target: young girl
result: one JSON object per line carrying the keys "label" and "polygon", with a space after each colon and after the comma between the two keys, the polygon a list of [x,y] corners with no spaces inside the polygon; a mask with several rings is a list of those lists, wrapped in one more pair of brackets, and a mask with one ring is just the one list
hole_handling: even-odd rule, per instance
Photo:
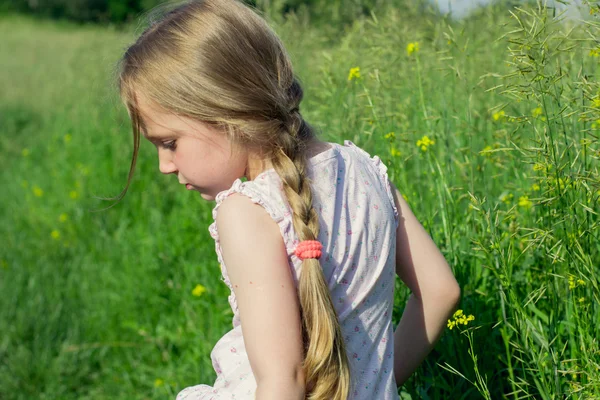
{"label": "young girl", "polygon": [[[348,140],[341,144],[321,142],[298,109],[304,94],[282,43],[261,17],[238,0],[204,0],[181,5],[148,28],[120,60],[119,92],[132,120],[135,147],[128,180],[134,171],[141,134],[157,146],[160,172],[173,175],[189,190],[198,191],[205,200],[216,200],[210,233],[214,240],[223,278],[231,291],[229,301],[234,313],[233,328],[217,342],[210,356],[218,378],[211,387],[203,384],[185,388],[176,400],[283,399],[347,400],[398,399],[398,389],[434,346],[457,303],[460,290],[447,263],[394,186],[388,181],[386,165]],[[392,321],[395,273],[413,290],[395,334]]]}

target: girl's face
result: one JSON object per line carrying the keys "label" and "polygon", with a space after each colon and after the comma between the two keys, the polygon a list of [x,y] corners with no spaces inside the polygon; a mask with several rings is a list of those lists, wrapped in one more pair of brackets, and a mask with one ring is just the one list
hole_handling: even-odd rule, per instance
{"label": "girl's face", "polygon": [[158,109],[138,95],[138,105],[145,128],[143,132],[144,136],[158,148],[159,170],[164,174],[175,174],[180,184],[186,185],[187,189],[198,191],[205,200],[214,200],[219,192],[229,189],[236,179],[245,176],[248,163],[248,153],[238,152],[235,158],[231,157],[231,144],[226,134],[207,124],[188,118],[165,112]]}

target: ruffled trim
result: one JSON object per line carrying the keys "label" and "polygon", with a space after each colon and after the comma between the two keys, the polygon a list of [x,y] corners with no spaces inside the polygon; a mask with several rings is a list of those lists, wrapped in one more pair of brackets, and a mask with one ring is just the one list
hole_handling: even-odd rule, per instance
{"label": "ruffled trim", "polygon": [[387,171],[389,171],[387,167],[381,160],[377,155],[371,157],[371,155],[363,149],[359,147],[349,140],[344,140],[344,145],[352,148],[368,158],[371,162],[377,169],[384,182],[385,189],[393,209],[393,211],[395,222],[395,227],[397,227],[399,221],[398,210],[395,204],[393,193],[390,184]]}

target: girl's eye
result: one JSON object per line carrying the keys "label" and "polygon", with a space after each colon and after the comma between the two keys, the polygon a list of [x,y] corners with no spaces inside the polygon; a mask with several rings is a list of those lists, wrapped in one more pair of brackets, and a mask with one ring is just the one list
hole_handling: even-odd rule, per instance
{"label": "girl's eye", "polygon": [[162,147],[169,150],[175,150],[176,146],[176,141],[174,140],[167,142],[162,142]]}

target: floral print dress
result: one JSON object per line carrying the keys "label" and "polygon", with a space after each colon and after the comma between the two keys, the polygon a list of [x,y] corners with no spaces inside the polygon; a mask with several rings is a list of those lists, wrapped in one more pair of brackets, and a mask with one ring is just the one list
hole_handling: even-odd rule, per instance
{"label": "floral print dress", "polygon": [[[309,159],[307,173],[312,182],[313,204],[319,215],[321,228],[318,239],[323,245],[323,256],[319,259],[336,308],[344,337],[351,369],[352,387],[348,399],[357,400],[398,400],[398,392],[393,372],[393,333],[392,314],[394,294],[396,228],[398,224],[398,214],[388,180],[387,169],[378,156],[373,157],[347,139],[343,145],[332,143],[330,148]],[[211,359],[217,378],[212,386],[204,384],[187,387],[178,394],[176,400],[207,400],[254,399],[256,384],[245,349],[236,299],[223,260],[216,223],[212,222],[209,231],[214,240],[224,283],[232,290],[228,299],[234,314],[231,329],[215,345],[211,353]],[[236,180],[229,189],[218,193],[212,214],[215,221],[220,204],[225,198],[234,193],[246,195],[255,203],[261,205],[278,224],[287,249],[289,263],[296,286],[301,272],[301,261],[293,253],[299,241],[293,227],[291,210],[282,189],[282,182],[273,168],[264,171],[251,181]]]}

